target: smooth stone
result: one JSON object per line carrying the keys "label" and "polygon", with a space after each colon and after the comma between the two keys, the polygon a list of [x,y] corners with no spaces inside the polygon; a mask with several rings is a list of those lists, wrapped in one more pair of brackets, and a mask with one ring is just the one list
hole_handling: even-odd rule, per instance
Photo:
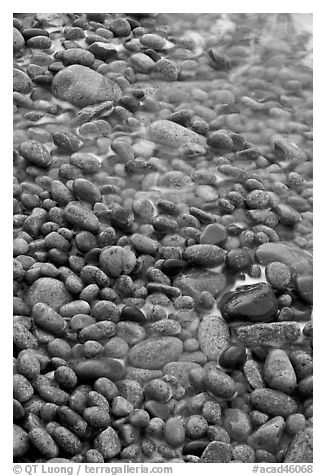
{"label": "smooth stone", "polygon": [[279,447],[283,434],[285,426],[285,422],[282,416],[276,416],[261,426],[253,433],[249,436],[248,440],[248,444],[255,449],[263,449],[272,453],[275,453]]}
{"label": "smooth stone", "polygon": [[199,324],[197,337],[201,351],[205,354],[208,360],[216,360],[222,351],[229,343],[230,337],[229,329],[225,321],[222,316],[216,315],[214,316],[207,316],[203,317]]}
{"label": "smooth stone", "polygon": [[189,372],[193,369],[203,370],[201,365],[193,362],[170,362],[163,367],[163,371],[164,375],[171,375],[175,377],[185,389],[190,386],[189,377]]}
{"label": "smooth stone", "polygon": [[164,432],[164,439],[169,445],[173,447],[177,447],[184,443],[185,439],[185,430],[182,419],[181,417],[174,417],[167,420],[165,425]]}
{"label": "smooth stone", "polygon": [[116,385],[118,389],[119,395],[123,397],[131,403],[135,408],[139,408],[142,406],[144,398],[142,386],[136,380],[129,378],[125,378],[125,379],[118,381]]}
{"label": "smooth stone", "polygon": [[118,435],[114,429],[109,427],[100,433],[97,437],[94,442],[94,448],[98,450],[103,456],[104,460],[110,459],[118,455],[121,449],[121,443]]}
{"label": "smooth stone", "polygon": [[13,27],[13,49],[14,51],[18,51],[22,49],[25,44],[25,41],[23,36],[21,33],[17,28]]}
{"label": "smooth stone", "polygon": [[210,441],[202,439],[204,440],[191,441],[187,442],[183,447],[182,450],[182,454],[185,455],[194,455],[200,457],[202,456],[203,452],[209,443],[209,442]]}
{"label": "smooth stone", "polygon": [[66,289],[64,283],[56,279],[52,278],[43,277],[38,279],[32,284],[27,292],[25,299],[28,305],[33,306],[37,303],[41,303],[45,304],[49,306],[56,311],[63,305],[71,301],[72,299],[71,295]]}
{"label": "smooth stone", "polygon": [[111,247],[104,248],[101,253],[99,259],[100,264],[103,270],[109,275],[116,278],[123,274],[130,274],[134,268],[136,264],[136,257],[134,253],[130,249],[130,248],[118,246],[109,246]]}
{"label": "smooth stone", "polygon": [[117,336],[123,339],[130,345],[134,345],[138,343],[144,339],[146,335],[145,329],[137,323],[130,321],[119,321],[116,326],[116,332]]}
{"label": "smooth stone", "polygon": [[37,303],[33,306],[32,313],[33,318],[35,324],[49,332],[56,335],[61,335],[64,330],[66,325],[64,320],[62,316],[49,306],[43,303]]}
{"label": "smooth stone", "polygon": [[189,143],[195,143],[204,146],[206,145],[206,139],[202,136],[193,131],[174,122],[167,120],[158,120],[151,124],[149,131],[150,138],[154,141],[166,146],[176,148]]}
{"label": "smooth stone", "polygon": [[160,370],[140,369],[135,367],[129,366],[127,366],[126,371],[126,378],[135,380],[143,386],[146,383],[156,378],[160,378],[163,376],[163,372]]}
{"label": "smooth stone", "polygon": [[223,425],[226,430],[229,434],[232,441],[241,442],[245,442],[252,430],[252,427],[249,415],[243,411],[239,409],[235,408],[227,408],[224,412]]}
{"label": "smooth stone", "polygon": [[272,320],[276,315],[278,308],[278,302],[271,286],[265,283],[258,283],[256,284],[243,286],[239,287],[234,291],[225,294],[221,300],[220,305],[222,316],[228,321],[237,319],[238,320],[247,320],[265,322]]}
{"label": "smooth stone", "polygon": [[243,368],[243,372],[250,387],[254,389],[257,388],[262,388],[266,386],[264,380],[261,365],[253,359],[248,359],[245,363]]}
{"label": "smooth stone", "polygon": [[64,208],[64,216],[67,221],[72,225],[78,228],[86,230],[95,233],[97,233],[99,229],[99,221],[97,217],[90,209],[83,205],[79,202],[71,202]]}
{"label": "smooth stone", "polygon": [[236,327],[232,328],[232,333],[235,338],[236,339],[241,342],[247,347],[258,345],[272,344],[280,346],[286,344],[290,344],[296,341],[300,337],[301,333],[300,323],[296,322],[287,321],[289,322],[262,323]]}
{"label": "smooth stone", "polygon": [[29,438],[27,432],[19,426],[15,424],[13,426],[13,457],[16,458],[22,457],[28,450],[30,446]]}
{"label": "smooth stone", "polygon": [[49,151],[46,146],[35,140],[30,140],[32,141],[27,141],[22,143],[19,148],[20,152],[27,162],[38,167],[45,168],[50,165],[52,160],[51,155]]}
{"label": "smooth stone", "polygon": [[129,305],[122,307],[120,314],[120,320],[123,321],[133,321],[137,323],[143,324],[146,320],[146,316],[144,314],[140,309],[135,306]]}
{"label": "smooth stone", "polygon": [[295,286],[301,298],[308,303],[311,304],[313,303],[313,275],[309,275],[303,276],[304,275],[300,275],[296,277],[295,282]]}
{"label": "smooth stone", "polygon": [[212,370],[208,371],[204,380],[207,390],[217,397],[222,398],[229,399],[233,397],[236,391],[235,381],[227,374],[220,370],[216,369],[217,370]]}
{"label": "smooth stone", "polygon": [[255,409],[272,416],[281,416],[285,418],[291,414],[297,412],[297,404],[294,399],[282,392],[276,390],[263,388],[259,388],[254,390],[251,394],[251,404]]}
{"label": "smooth stone", "polygon": [[225,250],[215,245],[205,244],[200,244],[189,246],[183,253],[183,258],[187,261],[196,266],[201,266],[210,268],[215,267],[220,265],[224,262],[226,254]]}
{"label": "smooth stone", "polygon": [[218,357],[218,361],[221,366],[228,369],[234,369],[241,368],[244,364],[247,358],[246,349],[244,345],[240,343],[231,343],[228,347],[224,348],[224,349]]}
{"label": "smooth stone", "polygon": [[144,406],[144,409],[150,414],[151,418],[159,418],[165,421],[169,418],[170,414],[170,410],[168,405],[164,403],[158,402],[153,400],[149,400],[148,402],[147,400]]}
{"label": "smooth stone", "polygon": [[284,350],[280,349],[275,349],[270,351],[267,357],[265,362],[264,373],[264,377],[269,387],[279,390],[285,393],[290,393],[296,388],[297,380],[296,375],[290,360],[287,354]]}
{"label": "smooth stone", "polygon": [[117,84],[99,73],[85,66],[79,65],[71,65],[58,72],[55,76],[52,82],[52,91],[55,96],[61,99],[71,103],[77,107],[82,107],[106,101],[117,101],[121,96],[121,89]]}
{"label": "smooth stone", "polygon": [[231,461],[232,451],[232,447],[230,444],[218,441],[214,441],[210,443],[205,449],[199,461],[201,463],[228,463]]}
{"label": "smooth stone", "polygon": [[173,282],[174,286],[181,290],[183,295],[190,296],[198,300],[200,296],[203,291],[207,291],[211,293],[214,298],[225,288],[226,284],[226,279],[223,273],[216,273],[212,271],[193,268],[184,272],[176,277]]}
{"label": "smooth stone", "polygon": [[125,368],[123,364],[119,361],[111,358],[106,357],[102,357],[98,359],[78,360],[71,360],[69,364],[75,372],[79,379],[86,381],[95,380],[99,378],[104,377],[115,382],[122,379],[125,374]]}
{"label": "smooth stone", "polygon": [[313,463],[313,431],[312,426],[308,426],[297,434],[292,441],[287,451],[284,459],[284,463]]}
{"label": "smooth stone", "polygon": [[287,226],[293,226],[300,222],[302,219],[300,213],[298,213],[295,209],[288,205],[284,204],[278,204],[274,206],[274,211],[276,212],[280,219],[280,223]]}
{"label": "smooth stone", "polygon": [[76,152],[71,155],[70,160],[70,164],[71,164],[78,168],[82,171],[87,174],[92,174],[100,171],[101,167],[101,163],[99,159],[94,155],[90,153],[86,152]]}
{"label": "smooth stone", "polygon": [[154,370],[163,368],[168,363],[177,360],[183,352],[183,344],[181,340],[175,337],[158,337],[148,339],[137,344],[129,351],[128,358],[130,364],[136,367],[150,369]]}
{"label": "smooth stone", "polygon": [[23,71],[14,68],[13,71],[13,91],[15,91],[23,94],[27,94],[31,92],[33,88],[33,84],[31,80],[27,74]]}
{"label": "smooth stone", "polygon": [[218,223],[214,223],[207,225],[205,229],[203,231],[200,237],[200,243],[205,244],[213,244],[218,245],[226,240],[227,236],[227,232],[226,227]]}
{"label": "smooth stone", "polygon": [[293,274],[300,275],[311,275],[313,271],[313,259],[311,254],[299,248],[294,247],[284,243],[265,243],[256,248],[256,257],[260,264],[266,265],[272,262],[280,262],[288,266]]}

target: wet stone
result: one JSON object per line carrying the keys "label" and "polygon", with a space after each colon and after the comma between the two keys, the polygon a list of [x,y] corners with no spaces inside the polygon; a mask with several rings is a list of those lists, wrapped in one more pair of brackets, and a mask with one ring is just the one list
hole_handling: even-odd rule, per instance
{"label": "wet stone", "polygon": [[201,457],[199,462],[204,463],[229,463],[231,460],[232,448],[230,444],[218,441],[214,441],[210,443],[205,449]]}
{"label": "wet stone", "polygon": [[60,99],[69,102],[78,107],[83,107],[109,100],[117,101],[121,95],[121,91],[118,85],[95,71],[85,66],[79,65],[72,65],[65,68],[57,73],[52,82],[52,90],[54,95]]}
{"label": "wet stone", "polygon": [[[184,295],[193,297],[194,299],[198,299],[203,291],[209,291],[215,298],[226,287],[226,279],[224,274],[206,270],[191,268],[191,269],[181,273],[174,279],[174,286],[180,289]],[[162,266],[162,271],[166,272],[165,268],[168,267],[170,268],[167,272],[171,275],[173,273],[170,270],[173,266],[172,260],[167,260],[170,262]],[[183,270],[184,265],[182,261],[179,268],[179,262],[175,263],[177,273],[178,272]]]}
{"label": "wet stone", "polygon": [[241,320],[245,320],[267,322],[274,318],[278,309],[278,303],[271,286],[265,283],[258,283],[258,284],[242,286],[238,288],[234,291],[230,292],[223,296],[221,303],[221,312],[224,318],[228,321],[236,319]]}
{"label": "wet stone", "polygon": [[90,381],[98,379],[103,377],[113,381],[119,380],[124,377],[125,371],[124,365],[120,361],[107,357],[102,357],[97,360],[93,359],[70,361],[70,365],[75,372],[79,379],[83,381]]}
{"label": "wet stone", "polygon": [[272,453],[274,453],[279,447],[280,442],[282,438],[285,425],[284,419],[280,416],[276,416],[263,425],[258,428],[248,439],[248,443],[255,449],[263,449]]}
{"label": "wet stone", "polygon": [[312,445],[313,437],[313,432],[312,427],[308,426],[297,434],[292,441],[286,453],[284,460],[285,463],[300,463],[298,462],[313,463],[313,443]]}
{"label": "wet stone", "polygon": [[203,244],[190,246],[183,252],[183,258],[187,261],[194,265],[199,266],[206,267],[210,268],[218,266],[224,262],[225,258],[225,251],[221,248],[215,245]]}
{"label": "wet stone", "polygon": [[271,323],[262,323],[245,326],[233,327],[233,333],[234,337],[248,347],[258,345],[270,344],[279,345],[290,344],[296,341],[301,336],[301,331],[299,323],[295,322],[275,322]]}
{"label": "wet stone", "polygon": [[51,156],[49,150],[44,145],[39,142],[34,140],[35,141],[28,141],[21,144],[19,149],[21,154],[26,160],[30,164],[34,165],[38,167],[44,168],[48,167],[51,163]]}
{"label": "wet stone", "polygon": [[254,390],[251,394],[251,402],[254,408],[258,410],[271,416],[281,416],[286,417],[291,414],[296,412],[297,408],[297,405],[294,399],[282,392],[276,390],[270,389],[259,388]]}
{"label": "wet stone", "polygon": [[26,295],[26,302],[31,306],[37,303],[42,303],[47,305],[56,311],[63,305],[71,301],[71,297],[64,285],[61,281],[51,278],[43,277],[36,280],[31,286],[28,291]]}
{"label": "wet stone", "polygon": [[181,355],[183,348],[182,341],[175,337],[159,337],[157,338],[148,339],[135,345],[129,352],[128,359],[131,365],[141,368],[150,369],[160,369],[169,362],[176,360]]}
{"label": "wet stone", "polygon": [[200,348],[209,360],[215,360],[220,354],[223,349],[228,345],[230,337],[228,327],[222,316],[217,315],[215,316],[205,316],[201,321],[198,328],[198,340]]}
{"label": "wet stone", "polygon": [[264,373],[264,377],[269,386],[269,387],[291,394],[295,388],[297,383],[296,375],[289,358],[287,354],[284,350],[279,349],[275,349],[270,351],[267,357],[265,362]]}

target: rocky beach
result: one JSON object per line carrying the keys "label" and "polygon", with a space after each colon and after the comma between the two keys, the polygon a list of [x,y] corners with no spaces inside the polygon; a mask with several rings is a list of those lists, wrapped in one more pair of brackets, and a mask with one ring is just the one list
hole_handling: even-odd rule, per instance
{"label": "rocky beach", "polygon": [[312,463],[313,387],[313,188],[312,15],[283,13],[16,13],[13,20],[13,459],[14,463]]}

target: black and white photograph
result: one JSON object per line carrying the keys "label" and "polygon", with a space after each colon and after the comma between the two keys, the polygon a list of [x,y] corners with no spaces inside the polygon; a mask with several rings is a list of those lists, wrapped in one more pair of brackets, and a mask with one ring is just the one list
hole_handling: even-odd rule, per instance
{"label": "black and white photograph", "polygon": [[[134,472],[137,465],[151,472],[171,474],[181,471],[207,471],[190,463],[249,463],[251,467],[233,466],[236,474],[261,474],[263,468],[289,468],[288,472],[313,474],[313,23],[314,13],[275,12],[193,13],[160,13],[161,4],[152,3],[152,13],[106,13],[101,10],[123,10],[119,2],[94,3],[81,12],[23,13],[16,11],[7,19],[13,22],[13,96],[12,171],[13,221],[10,232],[14,239],[1,252],[13,249],[13,288],[5,299],[13,306],[13,361],[13,430],[8,428],[8,440],[13,432],[12,462],[15,474],[44,474],[51,463],[57,474],[87,474],[87,468],[124,468],[121,474]],[[227,10],[228,4],[215,4],[215,10]],[[49,5],[50,12],[59,8],[55,1]],[[66,2],[66,10],[79,8]]]}

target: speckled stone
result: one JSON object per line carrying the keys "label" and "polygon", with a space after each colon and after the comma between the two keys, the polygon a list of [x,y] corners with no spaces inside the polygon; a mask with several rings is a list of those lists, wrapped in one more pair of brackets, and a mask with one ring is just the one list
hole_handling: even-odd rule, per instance
{"label": "speckled stone", "polygon": [[160,369],[169,362],[176,361],[183,351],[183,344],[181,340],[175,337],[158,337],[148,339],[137,344],[129,351],[128,358],[130,364],[136,367],[155,370],[156,369]]}
{"label": "speckled stone", "polygon": [[308,426],[297,434],[292,441],[288,449],[284,459],[284,463],[313,463],[313,430],[311,426]]}
{"label": "speckled stone", "polygon": [[251,394],[251,402],[254,408],[262,412],[272,416],[281,416],[286,417],[291,414],[296,412],[297,408],[297,404],[294,399],[282,392],[276,390],[264,388],[260,388],[254,390]]}
{"label": "speckled stone", "polygon": [[215,316],[207,316],[203,317],[199,324],[198,331],[198,340],[200,348],[209,360],[216,360],[223,349],[225,347],[229,344],[230,336],[229,329],[225,321],[222,316],[217,315]]}
{"label": "speckled stone", "polygon": [[149,134],[152,140],[166,146],[171,147],[179,147],[186,144],[190,142],[205,146],[207,140],[202,136],[193,131],[182,126],[174,122],[167,120],[158,120],[151,125],[149,130]]}
{"label": "speckled stone", "polygon": [[121,96],[121,91],[119,86],[115,83],[99,73],[85,66],[79,65],[71,65],[58,72],[54,78],[52,84],[52,91],[55,96],[65,101],[69,102],[78,107],[82,107],[110,100],[117,101]]}
{"label": "speckled stone", "polygon": [[46,304],[56,311],[63,305],[71,301],[72,298],[62,282],[56,279],[52,278],[43,277],[36,280],[31,286],[27,292],[26,297],[26,303],[32,306],[37,303],[42,303]]}
{"label": "speckled stone", "polygon": [[232,447],[230,444],[218,441],[214,441],[210,443],[205,449],[200,459],[199,463],[229,463],[231,460],[232,451]]}

